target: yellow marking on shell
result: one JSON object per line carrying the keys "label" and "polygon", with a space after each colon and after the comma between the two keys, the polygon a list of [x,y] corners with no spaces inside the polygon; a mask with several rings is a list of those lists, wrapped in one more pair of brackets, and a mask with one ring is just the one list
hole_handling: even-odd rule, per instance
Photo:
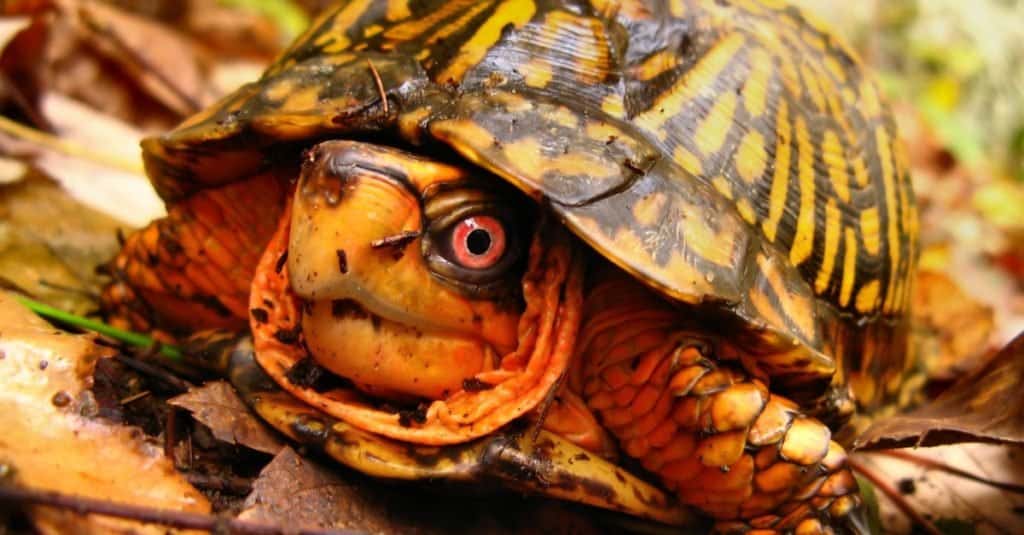
{"label": "yellow marking on shell", "polygon": [[[684,74],[668,89],[657,98],[649,109],[635,117],[636,124],[653,132],[661,132],[663,140],[666,136],[662,129],[667,121],[673,117],[706,88],[715,82],[730,61],[742,48],[745,43],[744,35],[736,33],[728,35],[714,45],[699,62]],[[735,105],[735,93],[729,93],[733,98],[733,108]]]}
{"label": "yellow marking on shell", "polygon": [[565,106],[559,106],[547,112],[546,118],[559,125],[570,130],[575,130],[579,128],[580,124],[580,116],[567,107]]}
{"label": "yellow marking on shell", "polygon": [[846,159],[844,155],[844,147],[837,134],[831,130],[826,130],[823,135],[821,146],[821,153],[835,192],[839,199],[846,203],[850,202],[849,176],[846,167]]}
{"label": "yellow marking on shell", "polygon": [[539,46],[552,49],[564,48],[564,41],[572,42],[572,59],[571,70],[575,76],[577,82],[586,85],[601,84],[607,77],[611,68],[611,51],[605,34],[606,30],[602,22],[592,17],[584,17],[556,9],[548,14],[541,29]]}
{"label": "yellow marking on shell", "polygon": [[757,287],[753,287],[748,294],[751,303],[765,321],[770,325],[780,330],[785,330],[787,327],[778,310],[772,305],[768,296]]}
{"label": "yellow marking on shell", "polygon": [[625,107],[622,95],[614,93],[606,96],[602,101],[601,106],[601,110],[608,115],[612,117],[621,119],[625,117]]}
{"label": "yellow marking on shell", "polygon": [[867,76],[861,80],[859,91],[860,95],[860,104],[859,108],[866,118],[879,117],[882,113],[882,107],[877,89]]}
{"label": "yellow marking on shell", "polygon": [[807,63],[801,64],[801,73],[805,88],[812,102],[818,111],[822,111],[826,110],[826,102],[823,90],[820,84],[819,78],[812,68]]}
{"label": "yellow marking on shell", "polygon": [[731,184],[723,175],[718,175],[711,180],[712,184],[715,189],[726,198],[730,200],[733,200],[733,193]]}
{"label": "yellow marking on shell", "polygon": [[425,106],[402,114],[398,116],[398,130],[404,140],[408,140],[418,145],[421,138],[421,124],[424,119],[431,115],[433,109],[429,106]]}
{"label": "yellow marking on shell", "polygon": [[758,117],[766,111],[769,80],[774,70],[774,64],[771,56],[763,48],[756,48],[751,51],[749,63],[751,71],[744,85],[743,92],[743,101],[748,114],[753,117]]}
{"label": "yellow marking on shell", "polygon": [[844,230],[845,252],[842,279],[840,291],[839,302],[842,307],[847,307],[850,301],[853,287],[856,279],[856,271],[857,241],[855,232],[852,227],[846,227]]}
{"label": "yellow marking on shell", "polygon": [[825,210],[825,241],[822,262],[815,280],[815,293],[821,295],[826,291],[831,280],[837,255],[842,226],[840,218],[841,214],[835,199],[829,197]]}
{"label": "yellow marking on shell", "polygon": [[805,30],[801,36],[802,41],[811,47],[819,51],[824,52],[826,49],[825,41],[819,33],[809,30]]}
{"label": "yellow marking on shell", "polygon": [[370,38],[381,33],[384,29],[382,25],[376,24],[367,26],[364,30],[363,33],[364,38]]}
{"label": "yellow marking on shell", "polygon": [[283,99],[296,90],[297,81],[293,78],[287,77],[285,78],[280,78],[270,84],[264,91],[264,97],[269,100],[276,101]]}
{"label": "yellow marking on shell", "polygon": [[618,170],[609,167],[606,160],[586,152],[573,152],[557,156],[548,156],[543,153],[543,147],[536,138],[526,137],[503,145],[504,155],[508,162],[517,168],[522,175],[536,180],[541,178],[547,173],[554,173],[570,176],[581,176],[585,175],[594,178],[612,178],[618,176]]}
{"label": "yellow marking on shell", "polygon": [[814,316],[812,309],[812,301],[806,296],[789,291],[778,268],[777,262],[760,253],[757,257],[758,266],[776,295],[782,311],[789,319],[801,334],[809,338],[814,337],[815,330],[813,322]]}
{"label": "yellow marking on shell", "polygon": [[[579,223],[584,235],[596,239],[595,247],[600,251],[606,243],[617,254],[604,256],[616,259],[627,258],[633,260],[628,263],[620,261],[615,262],[621,267],[634,274],[642,274],[644,280],[663,281],[668,285],[664,288],[666,292],[687,302],[699,302],[702,296],[712,293],[713,289],[707,280],[686,257],[681,251],[674,251],[664,266],[658,265],[654,260],[651,245],[643,240],[629,228],[622,228],[612,237],[608,237],[598,223],[589,218],[580,218]],[[600,243],[605,240],[609,242]]]}
{"label": "yellow marking on shell", "polygon": [[855,181],[858,187],[863,188],[867,187],[870,179],[868,173],[865,161],[862,155],[857,154],[851,158]]}
{"label": "yellow marking on shell", "polygon": [[727,136],[733,125],[737,101],[737,95],[733,92],[728,92],[723,95],[720,95],[713,105],[705,118],[698,126],[694,134],[694,140],[699,150],[706,155],[713,154],[722,148]]}
{"label": "yellow marking on shell", "polygon": [[[679,228],[679,234],[685,237],[687,247],[702,258],[717,265],[725,267],[736,267],[736,251],[737,233],[743,230],[727,224],[720,224],[717,232],[708,224],[703,216],[703,210],[695,206],[686,206],[680,211],[680,217],[676,223]],[[682,200],[675,200],[680,203],[686,202]]]}
{"label": "yellow marking on shell", "polygon": [[824,63],[826,68],[838,83],[845,84],[847,80],[847,76],[846,72],[834,55],[829,54],[824,56]]}
{"label": "yellow marking on shell", "polygon": [[493,95],[492,99],[503,106],[507,112],[519,113],[532,111],[535,107],[534,102],[525,98],[519,94],[508,92],[500,92]]}
{"label": "yellow marking on shell", "polygon": [[764,222],[762,227],[766,237],[769,241],[774,242],[776,237],[778,225],[784,213],[789,181],[791,172],[790,168],[792,151],[792,127],[789,121],[788,108],[788,102],[781,100],[777,111],[776,134],[777,145],[775,153],[774,171],[769,198],[769,210],[768,217]]}
{"label": "yellow marking on shell", "polygon": [[608,143],[612,142],[623,134],[618,128],[613,125],[603,121],[591,121],[586,124],[585,133],[587,137],[595,141]]}
{"label": "yellow marking on shell", "polygon": [[468,26],[474,18],[491,5],[491,2],[480,2],[468,9],[454,20],[439,29],[428,37],[424,42],[428,45],[432,45],[438,42],[446,39],[460,30]]}
{"label": "yellow marking on shell", "polygon": [[736,155],[736,164],[737,170],[741,178],[749,184],[751,184],[758,180],[764,174],[767,164],[768,159],[764,136],[759,131],[752,129],[747,131],[742,140]]}
{"label": "yellow marking on shell", "polygon": [[550,62],[543,58],[534,58],[527,63],[519,67],[518,69],[523,76],[524,81],[527,86],[538,88],[545,88],[553,76],[552,66]]}
{"label": "yellow marking on shell", "polygon": [[633,207],[633,214],[635,218],[641,225],[650,226],[660,222],[662,218],[663,211],[666,201],[666,194],[659,192],[649,194],[639,200]]}
{"label": "yellow marking on shell", "polygon": [[[444,3],[437,9],[421,18],[413,19],[393,27],[384,33],[384,37],[392,41],[405,42],[417,39],[434,26],[458,13],[464,9],[480,5],[488,6],[494,2],[489,2],[473,0],[451,0]],[[409,17],[408,6],[406,6],[404,19]],[[393,6],[388,5],[389,9]]]}
{"label": "yellow marking on shell", "polygon": [[316,86],[302,88],[290,93],[280,107],[286,110],[293,111],[310,110],[316,108],[320,100],[320,96],[321,88]]}
{"label": "yellow marking on shell", "polygon": [[386,8],[386,19],[391,22],[394,22],[408,18],[412,15],[409,6],[409,0],[388,0]]}
{"label": "yellow marking on shell", "polygon": [[703,164],[700,158],[682,146],[678,146],[675,150],[673,156],[675,160],[681,167],[692,175],[699,176],[703,174]]}
{"label": "yellow marking on shell", "polygon": [[889,135],[884,126],[880,125],[876,128],[875,135],[878,155],[881,163],[883,187],[887,212],[887,238],[891,264],[889,276],[888,293],[885,300],[885,310],[894,311],[895,288],[899,271],[900,251],[897,205],[896,181]]}
{"label": "yellow marking on shell", "polygon": [[740,198],[736,203],[737,210],[741,216],[747,223],[752,225],[756,223],[756,213],[750,202],[747,198]]}
{"label": "yellow marking on shell", "polygon": [[679,56],[673,51],[667,49],[663,49],[648,57],[639,64],[632,67],[631,72],[635,79],[643,81],[648,81],[653,79],[662,74],[671,70],[677,66],[679,62]]}
{"label": "yellow marking on shell", "polygon": [[450,81],[460,82],[468,69],[480,62],[487,52],[501,37],[504,28],[509,25],[519,29],[532,18],[536,10],[536,5],[533,0],[505,0],[498,7],[480,26],[477,30],[461,47],[450,63],[435,79],[440,83],[446,83]]}
{"label": "yellow marking on shell", "polygon": [[[333,16],[330,20],[331,30],[324,33],[316,42],[317,45],[329,48],[331,52],[335,52],[347,49],[351,44],[346,35],[347,30],[354,24],[357,19],[365,13],[372,3],[372,0],[354,0]],[[328,47],[328,43],[333,43]]]}
{"label": "yellow marking on shell", "polygon": [[800,199],[796,227],[796,233],[790,251],[790,260],[795,265],[799,265],[810,257],[813,247],[815,228],[814,212],[815,202],[815,186],[814,149],[806,123],[803,117],[798,116],[796,120],[795,136],[799,151],[798,164],[798,173],[800,188]]}
{"label": "yellow marking on shell", "polygon": [[880,233],[878,209],[875,205],[860,212],[860,232],[865,250],[872,256],[877,255],[880,249]]}
{"label": "yellow marking on shell", "polygon": [[857,294],[855,302],[856,309],[862,313],[870,313],[876,308],[879,295],[880,285],[879,280],[875,279],[863,285]]}
{"label": "yellow marking on shell", "polygon": [[416,53],[415,57],[417,61],[422,62],[428,58],[431,54],[431,50],[426,47]]}

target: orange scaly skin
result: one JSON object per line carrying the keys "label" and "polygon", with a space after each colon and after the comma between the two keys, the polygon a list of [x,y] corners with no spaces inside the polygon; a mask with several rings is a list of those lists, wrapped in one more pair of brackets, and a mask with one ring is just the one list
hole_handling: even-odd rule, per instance
{"label": "orange scaly skin", "polygon": [[751,377],[738,362],[717,360],[714,345],[723,343],[707,332],[680,325],[680,312],[626,276],[620,275],[599,282],[587,295],[573,384],[612,435],[616,437],[626,454],[637,459],[684,502],[721,521],[715,529],[725,532],[753,529],[809,533],[828,532],[832,523],[852,514],[862,505],[855,480],[846,463],[846,453],[823,423],[802,414],[796,403],[770,392],[765,380]]}
{"label": "orange scaly skin", "polygon": [[167,215],[128,237],[121,251],[110,266],[115,282],[104,289],[101,305],[110,313],[113,323],[122,327],[143,331],[169,327],[186,331],[215,328],[241,330],[248,321],[248,294],[256,264],[273,230],[283,205],[285,184],[276,177],[263,176],[196,193],[186,200],[170,207]]}

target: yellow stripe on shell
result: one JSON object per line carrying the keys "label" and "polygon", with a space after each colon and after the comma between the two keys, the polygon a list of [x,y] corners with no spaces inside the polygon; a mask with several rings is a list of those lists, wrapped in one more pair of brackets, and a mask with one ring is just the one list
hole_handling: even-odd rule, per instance
{"label": "yellow stripe on shell", "polygon": [[900,238],[898,226],[897,198],[893,157],[888,133],[884,126],[879,125],[875,131],[877,150],[882,169],[882,178],[887,216],[887,240],[890,258],[889,282],[884,307],[888,313],[897,309],[895,289],[899,272],[900,256]]}
{"label": "yellow stripe on shell", "polygon": [[753,48],[750,54],[749,63],[751,71],[743,87],[743,103],[750,117],[758,117],[766,111],[768,86],[770,78],[775,68],[771,57],[763,48]]}
{"label": "yellow stripe on shell", "polygon": [[421,18],[410,20],[392,27],[383,34],[386,39],[399,42],[407,42],[412,41],[420,37],[431,28],[467,8],[492,5],[494,1],[462,0],[451,0],[444,3],[437,9]]}
{"label": "yellow stripe on shell", "polygon": [[831,280],[837,256],[842,227],[840,210],[834,198],[828,198],[825,210],[825,241],[822,262],[815,280],[815,294],[822,295],[826,291]]}
{"label": "yellow stripe on shell", "polygon": [[679,78],[670,88],[658,96],[649,108],[635,117],[634,123],[653,132],[660,132],[660,137],[664,140],[668,134],[663,128],[668,120],[676,115],[702,91],[717,79],[733,57],[744,47],[745,39],[741,34],[729,34],[713,46],[696,65]]}
{"label": "yellow stripe on shell", "polygon": [[746,132],[739,146],[735,159],[737,171],[742,179],[748,184],[752,184],[762,177],[767,166],[767,153],[764,136],[759,131],[752,129]]}
{"label": "yellow stripe on shell", "polygon": [[734,118],[737,102],[737,97],[735,93],[730,91],[718,97],[705,118],[698,126],[694,134],[694,140],[697,147],[704,155],[712,155],[722,148],[729,132],[735,122]]}
{"label": "yellow stripe on shell", "polygon": [[683,169],[695,176],[699,176],[703,174],[703,163],[698,157],[681,145],[674,150],[674,159]]}
{"label": "yellow stripe on shell", "polygon": [[499,40],[505,27],[511,24],[514,28],[520,28],[531,20],[536,10],[536,5],[533,0],[505,0],[497,8],[467,41],[465,41],[448,66],[436,76],[435,80],[439,83],[446,83],[450,81],[460,82],[468,69],[480,62],[489,49]]}
{"label": "yellow stripe on shell", "polygon": [[849,176],[847,172],[847,161],[844,155],[844,147],[837,134],[833,130],[829,129],[824,132],[821,144],[821,157],[825,164],[835,192],[839,199],[845,203],[850,203]]}
{"label": "yellow stripe on shell", "polygon": [[866,314],[871,312],[876,308],[879,294],[880,286],[880,281],[876,279],[870,281],[862,286],[858,292],[855,302],[856,309],[860,312]]}
{"label": "yellow stripe on shell", "polygon": [[796,233],[790,251],[790,259],[793,264],[798,266],[810,257],[813,247],[815,228],[814,210],[815,206],[815,188],[814,147],[810,138],[810,133],[803,117],[798,116],[796,120],[795,137],[799,149],[798,162],[798,175],[800,187],[800,198],[796,228]]}
{"label": "yellow stripe on shell", "polygon": [[766,237],[771,242],[775,241],[778,225],[785,212],[785,206],[791,170],[790,168],[792,152],[792,127],[789,121],[788,104],[784,99],[779,104],[776,123],[776,135],[777,145],[775,153],[774,172],[770,189],[768,218],[764,222],[762,227]]}
{"label": "yellow stripe on shell", "polygon": [[840,306],[845,308],[849,305],[856,277],[857,240],[855,230],[851,227],[845,227],[844,232],[845,249],[843,270],[839,301]]}
{"label": "yellow stripe on shell", "polygon": [[860,233],[865,250],[872,256],[877,255],[880,249],[880,234],[878,208],[873,206],[860,212]]}

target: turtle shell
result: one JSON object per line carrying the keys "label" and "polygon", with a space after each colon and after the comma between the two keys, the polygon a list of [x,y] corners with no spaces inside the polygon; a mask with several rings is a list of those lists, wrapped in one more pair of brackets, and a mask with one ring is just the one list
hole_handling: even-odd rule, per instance
{"label": "turtle shell", "polygon": [[324,138],[370,139],[451,152],[513,184],[557,213],[569,228],[601,254],[669,298],[692,305],[754,354],[777,355],[759,363],[765,374],[799,385],[830,378],[842,368],[862,402],[869,405],[894,393],[906,367],[908,299],[916,255],[917,219],[904,150],[896,140],[895,125],[875,86],[850,49],[798,10],[777,1],[735,0],[609,1],[473,0],[351,0],[326,11],[263,75],[166,135],[144,141],[145,165],[159,193],[170,203],[197,190],[254,175]]}

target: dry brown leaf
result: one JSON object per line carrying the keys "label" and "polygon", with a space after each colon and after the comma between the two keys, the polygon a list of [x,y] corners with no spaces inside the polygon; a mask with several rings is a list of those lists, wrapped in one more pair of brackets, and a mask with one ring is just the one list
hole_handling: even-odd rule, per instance
{"label": "dry brown leaf", "polygon": [[994,326],[994,314],[992,309],[967,295],[951,277],[941,272],[921,269],[915,282],[912,308],[915,342],[922,357],[930,379],[950,381],[977,367],[988,353]]}
{"label": "dry brown leaf", "polygon": [[[122,503],[196,512],[208,512],[210,507],[206,499],[180,476],[158,448],[144,440],[138,430],[108,424],[81,415],[95,411],[95,402],[87,390],[100,349],[88,336],[60,332],[17,303],[10,294],[0,292],[0,430],[0,461],[14,469],[16,483],[29,487],[110,500]],[[42,533],[77,533],[82,534],[124,532],[162,534],[167,532],[165,528],[94,515],[84,518],[69,511],[36,507],[31,510],[32,520]]]}
{"label": "dry brown leaf", "polygon": [[96,308],[95,296],[99,292],[101,281],[93,267],[109,260],[120,249],[115,233],[123,225],[107,216],[83,206],[61,189],[58,184],[25,166],[25,174],[12,183],[0,184],[0,278],[39,299],[64,310],[78,314],[93,312]]}
{"label": "dry brown leaf", "polygon": [[214,381],[168,400],[168,403],[188,410],[193,414],[194,418],[208,427],[217,439],[227,443],[236,444],[273,455],[278,453],[283,446],[282,441],[261,422],[256,416],[252,414],[231,385],[225,381]]}
{"label": "dry brown leaf", "polygon": [[[941,527],[957,522],[971,526],[973,531],[958,531],[950,529],[946,533],[971,533],[978,535],[1021,533],[1024,507],[1024,496],[999,489],[985,483],[974,481],[892,457],[873,453],[856,455],[859,461],[899,491],[905,500]],[[913,455],[940,462],[994,481],[1019,483],[1024,473],[1024,449],[1018,446],[983,444],[958,444],[946,446],[906,450]],[[879,497],[882,524],[888,534],[908,534],[912,531],[908,520],[886,497]]]}
{"label": "dry brown leaf", "polygon": [[147,19],[124,12],[112,6],[88,0],[60,0],[58,4],[63,15],[71,19],[80,37],[135,79],[144,91],[181,116],[187,116],[212,103],[215,97],[205,80],[208,63],[191,41],[171,28]]}
{"label": "dry brown leaf", "polygon": [[[557,502],[528,499],[506,494],[481,496],[482,487],[478,486],[472,495],[453,494],[450,488],[438,493],[436,483],[433,489],[408,485],[390,486],[385,482],[371,480],[334,467],[327,468],[298,454],[290,448],[285,448],[263,471],[255,483],[240,518],[288,525],[292,528],[308,527],[357,529],[371,533],[432,534],[461,533],[516,534],[538,533],[571,533],[579,535],[605,533],[594,520],[602,517],[590,509],[583,512]],[[622,532],[612,527],[608,532]]]}
{"label": "dry brown leaf", "polygon": [[912,446],[930,446],[964,442],[988,442],[1024,444],[1024,393],[1019,382],[1024,375],[1024,334],[1021,334],[981,368],[962,378],[932,402],[909,413],[885,418],[876,422],[856,440],[855,449],[885,449]]}

